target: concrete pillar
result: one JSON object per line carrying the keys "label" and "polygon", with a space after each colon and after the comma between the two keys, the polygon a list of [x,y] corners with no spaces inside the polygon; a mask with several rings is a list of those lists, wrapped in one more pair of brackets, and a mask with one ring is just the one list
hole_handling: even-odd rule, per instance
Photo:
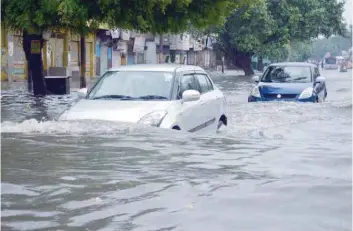
{"label": "concrete pillar", "polygon": [[50,67],[54,67],[55,65],[55,49],[56,45],[55,47],[56,38],[51,38],[50,41],[51,50],[50,55],[51,62],[50,63]]}
{"label": "concrete pillar", "polygon": [[69,52],[70,36],[70,31],[66,30],[68,31],[65,31],[64,37],[63,48],[63,67],[67,68],[69,65],[69,54],[70,50]]}
{"label": "concrete pillar", "polygon": [[127,56],[126,58],[127,54],[121,54],[121,65],[127,65]]}
{"label": "concrete pillar", "polygon": [[49,42],[45,41],[43,43],[42,57],[43,61],[43,69],[45,74],[43,75],[47,75],[47,71],[48,67],[47,62],[47,43]]}
{"label": "concrete pillar", "polygon": [[96,37],[94,33],[90,35],[91,37],[91,41],[90,45],[91,47],[90,52],[91,50],[90,59],[90,64],[91,62],[90,69],[90,73],[91,77],[96,76],[94,75],[95,71],[95,49]]}
{"label": "concrete pillar", "polygon": [[7,38],[8,34],[5,26],[4,23],[2,23],[1,28],[1,81],[5,81],[8,80],[8,40]]}
{"label": "concrete pillar", "polygon": [[163,47],[164,43],[163,34],[160,34],[159,37],[159,63],[164,63]]}

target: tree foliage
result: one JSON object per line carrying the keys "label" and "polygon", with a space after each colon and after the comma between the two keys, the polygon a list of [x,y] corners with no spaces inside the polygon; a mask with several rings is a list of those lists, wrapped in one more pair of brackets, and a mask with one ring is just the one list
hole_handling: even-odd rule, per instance
{"label": "tree foliage", "polygon": [[342,22],[342,17],[344,2],[336,0],[260,0],[256,5],[244,6],[238,9],[230,16],[224,26],[220,31],[219,41],[222,46],[225,53],[234,63],[244,69],[245,73],[248,75],[254,74],[250,66],[250,59],[252,55],[280,56],[272,51],[275,49],[284,50],[285,46],[290,44],[290,41],[308,41],[320,35],[327,37],[334,34],[345,34],[345,26]]}
{"label": "tree foliage", "polygon": [[351,39],[340,36],[331,36],[333,37],[319,39],[315,40],[311,45],[312,47],[311,58],[319,60],[322,59],[327,52],[330,52],[332,56],[337,56],[341,55],[343,50],[348,51],[352,46],[352,41]]}
{"label": "tree foliage", "polygon": [[334,56],[338,56],[342,55],[342,51],[348,51],[352,46],[352,25],[350,25],[342,36],[331,36],[328,38],[318,38],[311,41],[303,42],[298,41],[292,44],[290,51],[290,60],[297,61],[304,61],[310,59],[318,60],[322,59],[327,52],[330,52]]}
{"label": "tree foliage", "polygon": [[252,0],[149,0],[147,1],[135,0],[49,0],[5,0],[1,1],[2,21],[6,21],[11,27],[19,30],[31,28],[42,29],[65,26],[78,31],[85,31],[95,27],[100,23],[106,23],[113,27],[136,30],[143,32],[151,32],[160,33],[185,31],[190,26],[200,28],[216,24],[235,9],[253,2]]}
{"label": "tree foliage", "polygon": [[60,26],[60,18],[57,10],[59,5],[59,2],[55,0],[1,0],[1,19],[3,23],[5,23],[8,28],[18,31],[33,29],[39,31]]}
{"label": "tree foliage", "polygon": [[186,31],[190,26],[196,28],[202,28],[216,24],[227,16],[236,8],[251,3],[252,0],[147,0],[149,1],[133,0],[126,1],[124,0],[103,0],[102,9],[106,17],[108,24],[113,27],[126,28],[136,30],[143,32],[164,33],[174,33]]}
{"label": "tree foliage", "polygon": [[312,52],[312,43],[307,41],[298,41],[291,43],[289,59],[291,61],[303,62],[308,60],[311,56]]}
{"label": "tree foliage", "polygon": [[61,19],[61,27],[68,28],[72,31],[76,32],[80,34],[86,34],[98,28],[100,23],[104,22],[104,15],[101,9],[100,1],[94,0],[93,1],[87,0],[61,0],[58,6],[58,13]]}
{"label": "tree foliage", "polygon": [[[97,28],[99,24],[106,24],[113,28],[120,28],[134,30],[142,32],[150,32],[158,34],[172,32],[176,33],[186,30],[189,26],[200,28],[217,24],[236,8],[249,4],[253,0],[150,0],[146,1],[138,0],[1,0],[1,20],[11,29],[23,32],[24,38],[30,40],[34,39],[26,32],[35,30],[37,34],[35,40],[40,40],[41,48],[43,45],[42,31],[60,28],[67,28],[77,33],[81,34],[81,49],[84,53],[84,35]],[[37,68],[36,75],[41,75],[32,83],[39,86],[40,94],[45,94],[45,86],[43,73],[42,66],[36,59],[36,62],[28,62],[28,69],[31,75],[31,70]],[[31,42],[27,41],[23,43],[30,46],[24,48],[27,60],[32,58],[41,59],[41,55],[31,56],[29,52]],[[81,55],[81,63],[85,63],[84,60],[85,55]],[[84,68],[82,64],[81,75],[85,73]]]}
{"label": "tree foliage", "polygon": [[284,61],[289,59],[291,51],[289,44],[283,44],[285,45],[278,43],[273,43],[271,44],[263,47],[266,49],[264,51],[261,55],[268,58],[269,59],[273,62],[279,62]]}

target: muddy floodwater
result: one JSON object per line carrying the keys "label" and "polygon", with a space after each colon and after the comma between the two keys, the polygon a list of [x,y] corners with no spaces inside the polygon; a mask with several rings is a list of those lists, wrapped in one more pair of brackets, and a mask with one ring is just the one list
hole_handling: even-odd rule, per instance
{"label": "muddy floodwater", "polygon": [[335,70],[321,71],[327,80],[328,96],[327,101],[321,104],[301,103],[247,103],[247,97],[252,87],[250,80],[244,77],[213,75],[214,80],[227,96],[229,115],[229,126],[218,133],[189,133],[106,122],[89,121],[83,122],[58,122],[54,119],[64,110],[77,101],[77,94],[73,92],[67,96],[48,96],[43,99],[36,99],[27,95],[22,84],[3,84],[1,95],[1,207],[1,230],[36,230],[163,231],[169,230],[184,231],[330,231],[349,231],[352,226],[352,189],[351,185],[352,157],[352,72],[342,73]]}

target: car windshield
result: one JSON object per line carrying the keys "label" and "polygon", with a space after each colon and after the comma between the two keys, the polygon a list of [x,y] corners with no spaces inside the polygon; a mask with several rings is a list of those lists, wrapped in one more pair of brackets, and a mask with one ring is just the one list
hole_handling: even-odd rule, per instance
{"label": "car windshield", "polygon": [[288,83],[305,83],[310,82],[312,81],[311,76],[311,71],[310,67],[306,66],[269,66],[263,76],[261,81],[263,82],[267,82]]}
{"label": "car windshield", "polygon": [[173,78],[173,73],[169,72],[140,71],[111,71],[106,73],[88,95],[88,99],[109,99],[132,100],[169,100],[172,86]]}

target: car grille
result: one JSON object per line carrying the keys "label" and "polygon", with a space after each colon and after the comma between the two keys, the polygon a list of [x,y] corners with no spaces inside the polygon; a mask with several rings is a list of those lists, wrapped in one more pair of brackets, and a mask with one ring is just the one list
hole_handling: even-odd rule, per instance
{"label": "car grille", "polygon": [[279,94],[263,94],[264,98],[273,99],[293,99],[297,97],[297,94],[280,94],[281,96],[281,98],[278,98],[277,95]]}

